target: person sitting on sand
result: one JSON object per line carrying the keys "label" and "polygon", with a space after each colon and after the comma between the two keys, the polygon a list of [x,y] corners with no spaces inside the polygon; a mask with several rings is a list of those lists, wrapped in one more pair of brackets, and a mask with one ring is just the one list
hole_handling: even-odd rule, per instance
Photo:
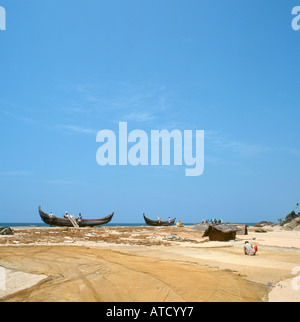
{"label": "person sitting on sand", "polygon": [[255,245],[256,246],[252,246],[252,244],[250,242],[246,241],[244,245],[244,251],[245,255],[253,256],[257,253],[258,249],[259,248]]}

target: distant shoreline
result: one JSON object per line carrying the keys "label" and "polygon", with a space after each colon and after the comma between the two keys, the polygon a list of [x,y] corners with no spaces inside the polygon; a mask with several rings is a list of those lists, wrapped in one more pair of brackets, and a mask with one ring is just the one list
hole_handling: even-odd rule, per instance
{"label": "distant shoreline", "polygon": [[[50,227],[50,226],[44,223],[0,223],[0,227],[6,226],[11,227],[28,227],[32,226],[39,227]],[[145,226],[145,227],[149,226],[144,223],[108,223],[110,224],[103,225],[104,228],[105,227],[115,227],[119,226],[128,227],[132,227]],[[249,226],[253,226],[257,223],[232,223],[234,224],[247,225]],[[192,226],[198,223],[184,223],[185,226]],[[102,226],[100,226],[98,227],[102,227]]]}

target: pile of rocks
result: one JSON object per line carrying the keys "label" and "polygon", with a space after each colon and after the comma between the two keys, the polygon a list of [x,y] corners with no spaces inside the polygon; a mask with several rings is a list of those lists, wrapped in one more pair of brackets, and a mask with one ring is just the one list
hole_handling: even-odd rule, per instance
{"label": "pile of rocks", "polygon": [[0,227],[0,235],[13,235],[13,232],[11,228],[9,227]]}
{"label": "pile of rocks", "polygon": [[300,231],[300,213],[297,214],[293,211],[286,216],[284,222],[282,219],[280,223],[267,222],[269,221],[263,221],[254,225],[254,227],[253,231],[258,232],[266,232],[273,229],[269,227],[280,226],[282,226],[282,230],[283,229],[287,231]]}
{"label": "pile of rocks", "polygon": [[260,228],[266,226],[270,226],[272,227],[276,225],[274,222],[266,221],[262,221],[258,223],[253,226],[256,227]]}
{"label": "pile of rocks", "polygon": [[300,213],[296,214],[293,210],[289,215],[287,215],[283,224],[283,229],[289,231],[300,231]]}
{"label": "pile of rocks", "polygon": [[261,221],[253,226],[250,230],[254,232],[261,233],[267,233],[269,231],[273,231],[273,227],[277,225],[276,223],[268,221]]}
{"label": "pile of rocks", "polygon": [[177,227],[184,227],[184,225],[182,221],[178,221],[176,224]]}

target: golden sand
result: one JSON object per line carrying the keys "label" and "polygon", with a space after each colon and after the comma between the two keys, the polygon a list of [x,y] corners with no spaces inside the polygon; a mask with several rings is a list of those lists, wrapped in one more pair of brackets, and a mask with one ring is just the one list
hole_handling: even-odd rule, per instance
{"label": "golden sand", "polygon": [[[201,237],[203,233],[195,231],[190,227],[179,228],[122,227],[108,228],[102,227],[91,229],[72,229],[50,228],[36,229],[30,228],[15,230],[14,236],[2,236],[0,240],[0,265],[9,271],[25,273],[23,282],[19,275],[20,290],[7,285],[7,291],[0,293],[0,301],[54,301],[97,301],[102,302],[135,301],[158,302],[183,301],[195,302],[222,301],[246,302],[257,301],[299,301],[299,291],[292,290],[293,268],[300,264],[300,232],[270,231],[261,235],[250,231],[249,236],[238,236],[235,242],[211,242]],[[257,256],[251,257],[243,255],[242,246],[245,238],[260,246]],[[36,277],[36,284],[26,285],[29,276]],[[171,240],[167,237],[176,233],[176,239]]]}

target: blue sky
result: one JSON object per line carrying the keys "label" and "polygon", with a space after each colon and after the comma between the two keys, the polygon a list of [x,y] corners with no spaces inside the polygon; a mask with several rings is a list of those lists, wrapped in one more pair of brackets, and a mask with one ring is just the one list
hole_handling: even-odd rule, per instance
{"label": "blue sky", "polygon": [[[38,206],[59,216],[66,210],[91,218],[103,217],[115,210],[114,223],[129,223],[142,222],[143,211],[151,218],[172,216],[187,223],[198,222],[205,218],[221,218],[225,221],[242,222],[274,221],[290,212],[300,200],[299,177],[300,140],[299,113],[300,32],[292,29],[292,10],[300,1],[222,0],[85,0],[1,0],[0,5],[6,8],[7,22],[6,31],[0,31],[0,122],[1,144],[0,173],[0,222],[39,222]],[[100,167],[95,160],[99,145],[96,141],[97,132],[104,129],[118,130],[118,122],[128,122],[128,130],[142,129],[148,133],[152,130],[205,130],[205,171],[200,177],[185,177],[185,166],[130,166]]]}

